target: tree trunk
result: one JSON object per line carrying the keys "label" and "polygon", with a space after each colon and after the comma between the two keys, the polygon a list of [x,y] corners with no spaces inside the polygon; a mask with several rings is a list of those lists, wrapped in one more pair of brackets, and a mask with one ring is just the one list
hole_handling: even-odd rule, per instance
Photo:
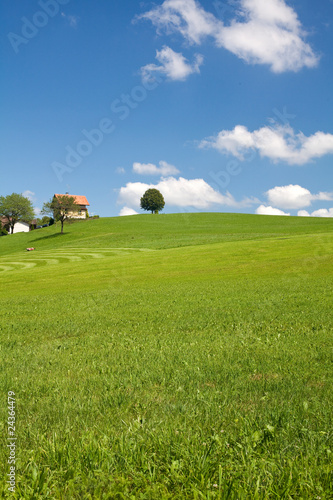
{"label": "tree trunk", "polygon": [[64,221],[65,220],[61,219],[61,234],[63,234],[63,229]]}

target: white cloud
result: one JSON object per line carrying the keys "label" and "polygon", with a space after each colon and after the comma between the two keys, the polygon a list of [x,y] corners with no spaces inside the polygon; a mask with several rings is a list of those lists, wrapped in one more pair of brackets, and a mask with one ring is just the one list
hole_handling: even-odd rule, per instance
{"label": "white cloud", "polygon": [[311,214],[312,217],[328,217],[332,218],[333,216],[333,208],[328,208],[330,209],[320,209],[313,212]]}
{"label": "white cloud", "polygon": [[319,209],[311,213],[311,214],[305,210],[299,210],[297,214],[298,216],[309,217],[328,217],[332,218],[333,216],[333,208],[328,208],[330,209]]}
{"label": "white cloud", "polygon": [[140,69],[143,81],[150,81],[153,72],[166,75],[169,79],[174,81],[178,80],[183,81],[190,75],[194,73],[200,73],[200,67],[203,62],[203,57],[199,54],[195,54],[193,63],[191,63],[180,53],[174,52],[170,47],[164,46],[161,51],[156,51],[156,58],[162,65],[148,64]]}
{"label": "white cloud", "polygon": [[270,66],[272,71],[276,73],[287,71],[298,71],[303,67],[313,67],[317,65],[318,59],[309,45],[304,41],[305,35],[295,11],[282,0],[242,0],[240,16],[243,20],[235,20],[228,26],[221,30],[217,38],[217,43],[248,63],[255,64],[266,64]]}
{"label": "white cloud", "polygon": [[172,177],[160,180],[158,187],[165,198],[165,201],[171,205],[182,206],[192,206],[198,208],[207,208],[213,204],[225,204],[229,205],[234,203],[233,198],[229,195],[225,196],[216,191],[202,179],[193,179],[189,180],[181,177],[178,179]]}
{"label": "white cloud", "polygon": [[256,210],[256,214],[265,215],[272,215],[289,216],[290,214],[291,213],[286,213],[279,209],[268,206],[260,205]]}
{"label": "white cloud", "polygon": [[165,0],[161,5],[137,17],[140,19],[145,19],[149,20],[157,27],[158,31],[164,31],[168,34],[175,32],[181,33],[186,40],[192,44],[200,44],[206,36],[217,34],[219,28],[223,28],[223,23],[216,19],[214,15],[205,11],[196,0]]}
{"label": "white cloud", "polygon": [[150,163],[146,164],[139,163],[137,162],[133,163],[133,172],[137,173],[141,175],[155,175],[164,176],[175,175],[179,173],[179,170],[174,166],[164,161],[160,161],[158,167],[154,164]]}
{"label": "white cloud", "polygon": [[249,149],[254,149],[255,146],[254,139],[251,132],[249,132],[245,126],[237,125],[232,131],[224,130],[220,131],[217,136],[208,137],[200,142],[199,147],[202,148],[212,148],[217,150],[223,153],[230,153],[240,159],[243,159],[244,152]]}
{"label": "white cloud", "polygon": [[119,215],[120,216],[124,216],[135,215],[139,213],[135,211],[135,210],[126,206],[125,206],[120,210]]}
{"label": "white cloud", "polygon": [[309,190],[298,185],[291,185],[286,186],[277,186],[267,191],[266,195],[270,204],[274,206],[286,209],[298,209],[304,207],[310,206],[313,201],[319,200],[326,201],[333,200],[333,193],[321,192],[317,194],[312,194]]}
{"label": "white cloud", "polygon": [[140,208],[140,199],[148,188],[156,188],[161,192],[167,205],[182,207],[192,207],[200,209],[206,209],[215,204],[236,207],[248,206],[258,201],[256,200],[247,198],[238,203],[229,192],[224,195],[219,192],[214,190],[211,186],[202,179],[190,179],[169,177],[163,178],[155,185],[138,182],[132,183],[128,183],[119,190],[118,203],[137,208]]}
{"label": "white cloud", "polygon": [[299,210],[297,214],[298,216],[305,217],[309,217],[310,215],[308,211],[304,210]]}
{"label": "white cloud", "polygon": [[34,202],[34,199],[35,193],[29,190],[25,190],[22,194],[23,196],[27,198],[32,202]]}
{"label": "white cloud", "polygon": [[312,136],[306,137],[302,132],[296,133],[289,125],[272,127],[265,126],[257,130],[251,132],[244,126],[238,125],[232,130],[223,130],[218,133],[217,136],[209,137],[200,142],[199,147],[203,148],[206,147],[213,148],[223,153],[229,153],[235,156],[241,160],[244,159],[244,153],[250,150],[257,151],[261,157],[266,157],[275,162],[279,161],[283,161],[289,164],[301,165],[307,163],[316,158],[333,153],[333,135],[329,133],[317,132]]}
{"label": "white cloud", "polygon": [[274,72],[279,73],[285,71],[297,71],[304,67],[314,67],[318,62],[318,58],[314,53],[310,45],[305,42],[305,34],[295,11],[282,0],[239,0],[239,7],[230,23],[226,25],[212,14],[204,10],[197,0],[165,0],[162,4],[137,18],[150,20],[159,32],[163,31],[168,34],[179,33],[191,44],[201,44],[207,36],[212,37],[218,47],[225,48],[248,63],[269,65]]}

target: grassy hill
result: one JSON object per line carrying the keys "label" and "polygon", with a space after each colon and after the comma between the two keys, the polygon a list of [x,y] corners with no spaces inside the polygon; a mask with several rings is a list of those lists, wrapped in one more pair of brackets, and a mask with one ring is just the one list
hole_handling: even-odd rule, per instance
{"label": "grassy hill", "polygon": [[29,246],[34,246],[40,249],[53,249],[66,246],[102,247],[109,246],[117,247],[122,246],[136,248],[141,246],[156,249],[170,248],[239,240],[245,240],[302,235],[316,235],[331,232],[333,228],[333,221],[326,218],[311,218],[233,214],[200,213],[194,214],[183,213],[167,215],[163,214],[155,218],[150,215],[141,215],[126,217],[104,218],[95,220],[81,221],[65,225],[65,234],[60,236],[60,229],[56,225],[31,232],[18,234],[14,237],[0,239],[0,256],[22,250]]}
{"label": "grassy hill", "polygon": [[[8,391],[14,391],[17,403],[16,498],[240,499],[255,498],[332,498],[332,327],[333,253],[332,220],[294,217],[276,217],[233,214],[177,214],[156,216],[144,215],[79,222],[66,226],[64,236],[56,226],[0,238],[1,362],[0,384],[5,402]],[[7,477],[7,409],[4,402],[0,410],[3,429],[0,452],[0,477]],[[8,489],[4,479],[0,480],[0,491]],[[35,252],[25,252],[27,246],[35,246]]]}

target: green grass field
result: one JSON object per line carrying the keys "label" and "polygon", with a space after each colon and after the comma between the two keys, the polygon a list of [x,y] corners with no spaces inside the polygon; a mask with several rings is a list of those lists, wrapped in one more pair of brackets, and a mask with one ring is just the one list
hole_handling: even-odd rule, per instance
{"label": "green grass field", "polygon": [[[278,217],[232,214],[180,214],[176,215],[144,215],[84,221],[65,226],[64,236],[56,226],[0,238],[1,319],[0,336],[1,437],[0,458],[0,498],[41,499],[223,499],[333,499],[332,453],[333,375],[332,365],[333,219]],[[7,392],[14,391],[16,399],[16,493],[8,493]],[[27,246],[35,246],[35,252],[25,252]]]}

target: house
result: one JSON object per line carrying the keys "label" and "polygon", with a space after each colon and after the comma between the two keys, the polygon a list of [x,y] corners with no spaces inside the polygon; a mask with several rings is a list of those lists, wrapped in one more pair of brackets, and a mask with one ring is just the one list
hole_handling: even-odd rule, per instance
{"label": "house", "polygon": [[21,232],[29,232],[30,230],[30,224],[22,221],[17,221],[19,222],[15,223],[13,230],[13,234]]}
{"label": "house", "polygon": [[68,193],[64,193],[66,194],[54,194],[54,198],[65,196],[73,197],[75,199],[75,203],[80,206],[79,207],[77,211],[70,212],[67,214],[69,218],[78,219],[85,219],[87,215],[87,206],[90,206],[88,201],[86,197],[85,196],[77,195],[71,195]]}
{"label": "house", "polygon": [[[34,220],[30,223],[28,223],[23,221],[19,221],[14,225],[13,234],[23,232],[28,232],[36,227],[36,220]],[[1,217],[1,226],[5,228],[9,233],[10,231],[9,222],[8,218],[4,217]]]}

